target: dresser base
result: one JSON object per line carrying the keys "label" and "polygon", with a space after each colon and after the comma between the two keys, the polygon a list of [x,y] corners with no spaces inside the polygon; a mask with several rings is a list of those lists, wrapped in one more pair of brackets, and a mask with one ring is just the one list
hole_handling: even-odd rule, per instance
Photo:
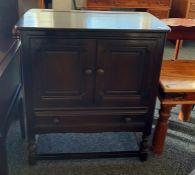
{"label": "dresser base", "polygon": [[143,135],[142,138],[142,140],[140,144],[140,150],[128,151],[121,151],[103,152],[95,152],[77,153],[43,153],[37,154],[36,146],[37,144],[36,139],[32,139],[29,143],[29,164],[31,165],[35,165],[37,160],[55,160],[74,159],[88,159],[107,158],[113,158],[132,157],[140,157],[138,158],[142,161],[146,161],[148,157],[148,150],[149,152],[148,145],[148,136]]}

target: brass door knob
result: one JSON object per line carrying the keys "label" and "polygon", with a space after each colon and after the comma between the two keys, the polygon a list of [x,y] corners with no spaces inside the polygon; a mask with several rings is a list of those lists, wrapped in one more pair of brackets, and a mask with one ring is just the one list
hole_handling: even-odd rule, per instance
{"label": "brass door knob", "polygon": [[132,122],[132,118],[130,117],[125,117],[124,119],[126,123]]}
{"label": "brass door knob", "polygon": [[60,120],[58,118],[54,118],[53,121],[54,124],[59,124],[60,122]]}
{"label": "brass door knob", "polygon": [[93,72],[92,69],[86,69],[85,71],[85,75],[92,75]]}
{"label": "brass door knob", "polygon": [[99,75],[103,75],[104,74],[104,70],[100,68],[97,70],[97,74]]}

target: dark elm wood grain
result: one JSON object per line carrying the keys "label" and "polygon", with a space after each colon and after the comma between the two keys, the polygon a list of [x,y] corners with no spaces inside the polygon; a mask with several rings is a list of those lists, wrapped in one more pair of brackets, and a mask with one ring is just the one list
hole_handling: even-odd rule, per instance
{"label": "dark elm wood grain", "polygon": [[[60,155],[49,155],[41,156],[36,153],[36,134],[75,132],[76,133],[81,132],[85,133],[96,132],[118,132],[122,131],[135,132],[142,132],[143,135],[138,152],[141,160],[146,160],[148,152],[148,138],[151,132],[151,128],[156,97],[165,38],[169,28],[156,18],[147,13],[97,12],[80,11],[58,12],[50,10],[38,10],[34,9],[27,12],[16,25],[16,29],[19,32],[22,44],[22,62],[24,82],[25,100],[29,146],[29,163],[34,164],[39,158],[55,158]],[[93,154],[75,154],[71,157],[102,157],[95,153]],[[126,156],[126,152],[120,153],[102,154],[102,156]],[[128,155],[136,155],[133,152],[130,154],[128,151]],[[70,155],[63,155],[60,157],[67,157]]]}

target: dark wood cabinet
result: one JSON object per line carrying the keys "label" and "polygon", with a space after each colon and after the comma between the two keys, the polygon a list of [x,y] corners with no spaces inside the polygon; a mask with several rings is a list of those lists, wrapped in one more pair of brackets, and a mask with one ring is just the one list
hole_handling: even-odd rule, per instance
{"label": "dark wood cabinet", "polygon": [[[108,13],[96,12],[59,12],[39,10],[31,10],[26,13],[16,26],[21,36],[22,48],[22,61],[24,84],[26,107],[27,125],[29,141],[30,163],[34,163],[36,159],[45,156],[36,154],[35,138],[35,134],[40,134],[58,132],[117,132],[121,131],[136,132],[143,132],[143,137],[140,148],[136,153],[145,160],[147,156],[147,140],[150,135],[159,76],[163,50],[166,32],[170,29],[151,15],[147,13],[128,13],[112,12]],[[35,20],[34,24],[25,23],[28,19]],[[128,155],[122,152],[111,155],[114,156]],[[41,18],[35,18],[35,14]],[[110,21],[109,24],[104,21]],[[50,14],[50,18],[46,17]]]}
{"label": "dark wood cabinet", "polygon": [[[48,36],[44,36],[44,39],[35,39],[33,37],[30,41],[32,57],[32,75],[34,84],[32,84],[34,107],[49,107],[54,106],[58,107],[71,106],[96,106],[136,106],[147,105],[148,101],[147,100],[150,95],[150,86],[152,70],[152,66],[155,60],[152,59],[154,53],[153,52],[156,48],[157,41],[155,40],[148,41],[140,38],[139,42],[135,39],[122,40],[118,39],[99,40],[91,39],[60,39]],[[133,76],[126,76],[128,75],[135,75]]]}

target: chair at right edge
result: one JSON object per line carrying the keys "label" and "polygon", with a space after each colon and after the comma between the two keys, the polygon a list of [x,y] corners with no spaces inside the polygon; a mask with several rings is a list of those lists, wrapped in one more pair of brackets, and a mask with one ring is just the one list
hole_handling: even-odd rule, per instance
{"label": "chair at right edge", "polygon": [[179,114],[179,119],[183,121],[190,121],[190,115],[193,104],[195,104],[195,60],[177,60],[180,47],[181,40],[195,40],[195,21],[190,19],[176,18],[170,18],[162,20],[171,28],[171,32],[168,34],[167,38],[172,40],[176,40],[176,44],[174,56],[174,60],[163,60],[161,71],[159,90],[158,96],[160,101],[161,108],[160,106],[159,117],[155,130],[153,138],[152,149],[155,154],[161,154],[163,151],[164,144],[167,132],[168,125],[168,121],[172,107],[177,106],[175,105],[182,104],[181,112]]}

